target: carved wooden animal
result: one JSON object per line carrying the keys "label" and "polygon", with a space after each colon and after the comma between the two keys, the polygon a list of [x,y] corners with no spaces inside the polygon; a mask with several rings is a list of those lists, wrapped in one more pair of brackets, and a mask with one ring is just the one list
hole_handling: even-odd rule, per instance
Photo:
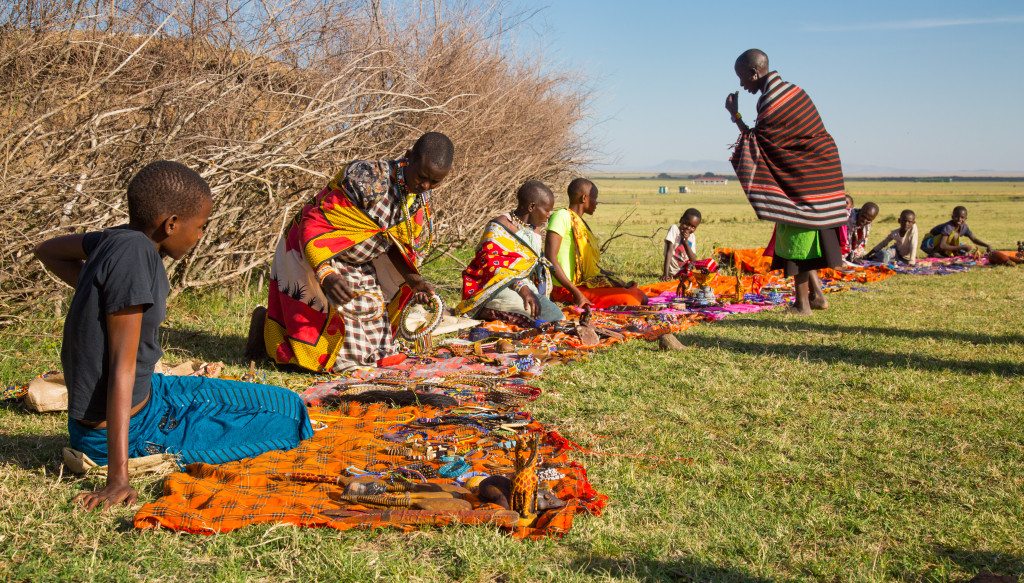
{"label": "carved wooden animal", "polygon": [[535,436],[531,438],[517,440],[514,452],[514,459],[515,469],[512,480],[510,503],[511,509],[520,515],[520,524],[531,525],[536,518],[536,500],[538,484],[538,479],[536,473],[536,466],[538,454],[539,438]]}

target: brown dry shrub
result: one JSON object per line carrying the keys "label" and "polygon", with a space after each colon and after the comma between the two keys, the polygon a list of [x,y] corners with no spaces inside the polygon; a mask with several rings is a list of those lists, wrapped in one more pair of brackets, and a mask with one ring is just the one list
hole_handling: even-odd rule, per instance
{"label": "brown dry shrub", "polygon": [[440,252],[475,236],[486,217],[511,204],[515,188],[529,177],[558,182],[580,165],[587,152],[576,130],[588,98],[577,78],[544,72],[540,63],[510,56],[501,20],[463,9],[419,5],[413,13],[387,14],[376,1],[281,0],[259,3],[159,0],[113,4],[92,0],[16,0],[0,11],[0,305],[8,318],[18,304],[48,295],[53,288],[30,252],[44,238],[124,223],[126,219],[125,184],[140,167],[155,159],[177,159],[195,168],[211,183],[216,203],[206,236],[189,256],[168,268],[175,289],[241,282],[269,261],[280,232],[299,207],[350,159],[396,157],[424,131],[437,130],[450,135],[458,148],[455,169],[435,197]]}

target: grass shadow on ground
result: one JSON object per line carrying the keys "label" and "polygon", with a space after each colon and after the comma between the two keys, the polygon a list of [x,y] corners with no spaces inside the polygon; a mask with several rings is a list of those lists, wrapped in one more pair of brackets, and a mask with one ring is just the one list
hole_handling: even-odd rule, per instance
{"label": "grass shadow on ground", "polygon": [[1024,572],[1024,555],[1003,553],[995,551],[971,550],[939,545],[934,549],[937,556],[945,558],[954,563],[964,571],[982,573],[1008,577],[1016,582]]}
{"label": "grass shadow on ground", "polygon": [[61,449],[69,444],[67,434],[21,435],[0,434],[0,464],[10,464],[28,470],[37,470],[44,467],[48,472],[58,472],[62,463]]}
{"label": "grass shadow on ground", "polygon": [[[876,368],[890,368],[894,365],[908,368],[933,371],[942,371],[967,374],[995,374],[1003,376],[1024,376],[1024,365],[1015,363],[947,359],[918,355],[910,356],[896,352],[853,348],[821,343],[772,343],[683,334],[677,336],[684,346],[709,349],[719,349],[741,354],[774,356],[833,364],[843,363]],[[738,328],[744,326],[747,322],[726,323]]]}
{"label": "grass shadow on ground", "polygon": [[593,557],[578,560],[572,565],[571,569],[590,576],[620,578],[634,578],[644,581],[699,582],[708,581],[742,583],[768,583],[773,580],[751,575],[743,570],[715,566],[687,557],[672,559],[658,559],[647,557],[639,557],[635,559],[603,557]]}
{"label": "grass shadow on ground", "polygon": [[[232,334],[219,334],[201,330],[161,327],[162,343],[168,353],[188,359],[199,360],[205,362],[222,362],[228,365],[247,366],[248,362],[244,354],[246,338]],[[175,347],[170,349],[165,347]]]}
{"label": "grass shadow on ground", "polygon": [[798,329],[822,333],[878,335],[908,339],[939,339],[952,340],[976,344],[1024,344],[1024,335],[1017,334],[1003,335],[978,334],[951,330],[917,330],[893,327],[846,326],[832,322],[825,323],[806,321],[785,322],[785,321],[761,319],[749,319],[735,322],[726,321],[719,324],[726,326],[732,325],[737,326],[784,330]]}

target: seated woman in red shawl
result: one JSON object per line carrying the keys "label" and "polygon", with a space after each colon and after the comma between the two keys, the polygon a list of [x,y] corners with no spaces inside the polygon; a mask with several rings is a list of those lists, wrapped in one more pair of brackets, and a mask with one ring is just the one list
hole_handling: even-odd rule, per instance
{"label": "seated woman in red shawl", "polygon": [[531,327],[539,323],[561,320],[564,316],[560,309],[548,298],[549,284],[548,262],[543,255],[543,236],[536,231],[545,228],[554,205],[554,196],[551,190],[540,181],[532,180],[523,184],[517,191],[517,208],[492,219],[487,225],[475,257],[463,272],[463,300],[456,309],[457,313],[484,320],[500,320],[525,327]]}
{"label": "seated woman in red shawl", "polygon": [[261,328],[265,352],[279,364],[290,364],[314,371],[340,370],[357,366],[371,366],[399,352],[392,333],[399,313],[409,299],[426,299],[434,290],[415,269],[431,240],[429,192],[444,180],[453,164],[454,146],[447,136],[432,131],[421,136],[402,159],[352,162],[336,175],[323,190],[300,210],[279,242],[272,265],[269,297],[264,319],[256,312],[251,323],[249,353],[259,341]]}

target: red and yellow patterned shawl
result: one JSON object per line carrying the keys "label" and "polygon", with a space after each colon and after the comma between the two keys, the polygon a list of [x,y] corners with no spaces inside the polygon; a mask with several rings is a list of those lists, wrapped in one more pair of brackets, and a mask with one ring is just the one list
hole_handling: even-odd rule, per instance
{"label": "red and yellow patterned shawl", "polygon": [[[402,249],[410,266],[415,267],[416,259],[412,251],[412,242],[422,232],[424,220],[424,209],[420,208],[412,218],[412,232],[403,220],[388,228],[381,225],[356,204],[348,194],[344,181],[348,166],[333,178],[321,193],[302,209],[299,222],[300,236],[306,259],[314,270],[322,264],[347,249],[372,237],[383,233]],[[370,185],[374,192],[381,188],[380,194],[386,193],[391,186],[386,176]],[[412,206],[415,201],[416,195],[409,195],[406,204],[407,208]]]}
{"label": "red and yellow patterned shawl", "polygon": [[463,314],[470,313],[482,306],[500,291],[515,281],[524,277],[531,277],[541,290],[546,287],[546,270],[543,260],[533,248],[498,221],[491,221],[486,228],[475,256],[462,274],[463,286],[462,301],[456,308],[456,312]]}
{"label": "red and yellow patterned shawl", "polygon": [[[354,185],[346,181],[350,165],[337,174],[322,191],[303,207],[285,234],[289,248],[300,249],[311,273],[322,264],[339,254],[377,235],[384,235],[400,248],[409,266],[415,270],[417,259],[411,242],[422,233],[425,220],[425,208],[421,207],[413,214],[411,230],[404,220],[390,226],[382,225],[357,204],[359,198],[350,190],[361,189],[377,196],[394,196],[390,191],[393,187],[385,162],[375,163],[380,171],[368,182]],[[322,310],[299,301],[289,301],[287,294],[275,289],[276,282],[272,280],[267,319],[264,328],[264,338],[268,354],[280,364],[290,364],[314,371],[326,371],[332,368],[346,334],[343,319],[330,305]],[[404,284],[386,306],[393,331],[401,311],[413,294]],[[405,202],[407,209],[415,203],[416,196],[410,194]]]}

